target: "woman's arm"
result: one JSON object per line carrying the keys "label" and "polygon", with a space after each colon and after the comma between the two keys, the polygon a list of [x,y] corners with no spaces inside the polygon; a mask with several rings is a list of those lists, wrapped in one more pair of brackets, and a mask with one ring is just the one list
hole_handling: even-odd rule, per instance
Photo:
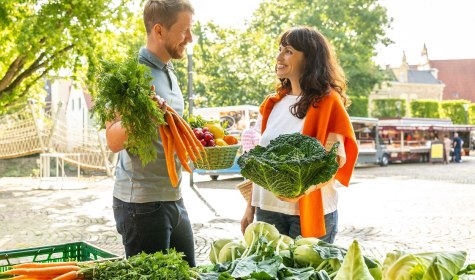
{"label": "woman's arm", "polygon": [[244,234],[246,229],[249,224],[253,223],[254,219],[255,211],[255,207],[251,205],[252,199],[252,188],[249,197],[247,201],[247,206],[244,214],[242,219],[241,220],[241,228],[242,234]]}

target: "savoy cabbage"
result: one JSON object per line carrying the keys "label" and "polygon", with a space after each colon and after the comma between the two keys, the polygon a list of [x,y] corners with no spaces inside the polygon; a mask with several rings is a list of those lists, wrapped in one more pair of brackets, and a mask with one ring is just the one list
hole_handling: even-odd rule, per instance
{"label": "savoy cabbage", "polygon": [[294,198],[304,194],[307,189],[314,185],[328,181],[338,171],[338,164],[336,161],[338,142],[327,152],[321,143],[316,138],[296,133],[291,134],[283,134],[270,141],[269,145],[263,147],[258,145],[253,149],[239,157],[238,164],[241,169],[241,174],[255,183],[281,197]]}

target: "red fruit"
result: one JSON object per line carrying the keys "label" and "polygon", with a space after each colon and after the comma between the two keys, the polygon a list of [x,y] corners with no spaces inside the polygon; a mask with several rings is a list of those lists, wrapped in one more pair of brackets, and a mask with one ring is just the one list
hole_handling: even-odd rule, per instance
{"label": "red fruit", "polygon": [[208,146],[213,147],[216,145],[214,140],[212,139],[208,141]]}
{"label": "red fruit", "polygon": [[206,147],[207,146],[207,142],[203,139],[200,140],[200,141],[203,147]]}
{"label": "red fruit", "polygon": [[194,133],[198,140],[200,140],[204,138],[204,133],[200,130],[195,131]]}
{"label": "red fruit", "polygon": [[209,132],[209,128],[207,127],[203,127],[202,129],[203,133]]}
{"label": "red fruit", "polygon": [[194,128],[193,131],[193,132],[197,133],[195,132],[200,131],[203,129],[199,128]]}
{"label": "red fruit", "polygon": [[213,134],[209,132],[205,132],[204,135],[204,140],[208,142],[209,142],[209,141],[214,139],[214,135]]}

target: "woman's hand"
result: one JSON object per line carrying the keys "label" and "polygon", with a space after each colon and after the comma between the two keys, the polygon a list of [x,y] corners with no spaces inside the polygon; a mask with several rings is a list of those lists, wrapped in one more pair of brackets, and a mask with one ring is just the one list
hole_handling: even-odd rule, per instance
{"label": "woman's hand", "polygon": [[320,189],[326,186],[331,180],[328,181],[317,185],[311,186],[310,189],[309,187],[305,193],[299,196],[294,198],[290,198],[279,196],[277,196],[278,199],[285,202],[294,203],[298,202],[303,196],[305,196],[318,189]]}
{"label": "woman's hand", "polygon": [[249,204],[248,205],[244,215],[241,221],[241,229],[243,236],[244,234],[246,229],[249,224],[253,223],[254,219],[255,209],[256,208]]}
{"label": "woman's hand", "polygon": [[279,196],[277,196],[278,199],[285,202],[291,203],[295,203],[299,201],[305,194],[294,198],[290,198]]}

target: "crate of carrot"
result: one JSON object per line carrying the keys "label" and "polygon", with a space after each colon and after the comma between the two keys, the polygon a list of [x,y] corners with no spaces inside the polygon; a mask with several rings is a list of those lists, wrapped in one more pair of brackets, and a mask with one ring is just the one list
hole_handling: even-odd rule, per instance
{"label": "crate of carrot", "polygon": [[75,279],[74,275],[80,270],[79,262],[92,261],[98,261],[120,259],[121,257],[107,251],[98,248],[86,242],[74,242],[63,244],[5,251],[0,251],[0,278],[27,279]]}

